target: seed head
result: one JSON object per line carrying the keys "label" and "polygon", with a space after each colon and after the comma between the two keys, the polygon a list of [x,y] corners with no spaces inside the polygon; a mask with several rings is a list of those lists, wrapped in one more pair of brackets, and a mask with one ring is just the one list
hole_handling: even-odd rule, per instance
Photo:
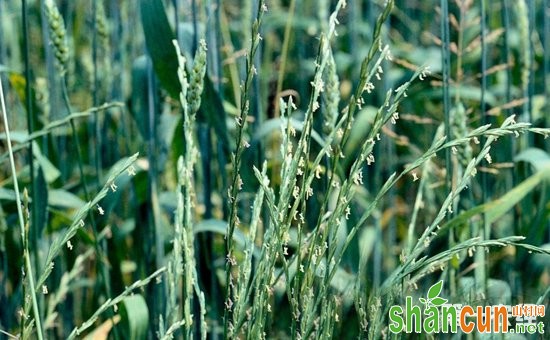
{"label": "seed head", "polygon": [[190,114],[193,115],[197,112],[200,106],[201,102],[201,96],[203,91],[204,85],[204,78],[206,71],[206,53],[207,49],[205,39],[200,39],[199,47],[195,55],[193,66],[190,76],[190,80],[188,98],[189,106],[190,110]]}
{"label": "seed head", "polygon": [[45,9],[50,35],[50,39],[54,49],[54,54],[58,63],[59,70],[63,74],[65,73],[69,57],[69,49],[66,40],[66,31],[63,19],[54,1],[52,0],[47,0],[45,3]]}

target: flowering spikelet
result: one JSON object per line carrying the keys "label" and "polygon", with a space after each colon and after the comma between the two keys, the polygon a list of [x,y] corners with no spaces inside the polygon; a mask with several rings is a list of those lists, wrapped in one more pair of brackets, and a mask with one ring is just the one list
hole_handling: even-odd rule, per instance
{"label": "flowering spikelet", "polygon": [[187,95],[189,86],[186,73],[185,66],[186,60],[179,47],[176,41],[174,39],[173,43],[175,47],[178,59],[178,63],[179,65],[177,73],[181,86],[180,100],[184,110],[186,109],[187,105]]}
{"label": "flowering spikelet", "polygon": [[102,47],[107,51],[109,44],[109,27],[102,0],[97,2],[96,16],[95,21],[96,19],[96,26],[97,34],[101,42]]}
{"label": "flowering spikelet", "polygon": [[103,1],[97,1],[96,13],[95,18],[95,24],[99,45],[101,47],[101,51],[103,68],[102,76],[105,80],[105,85],[109,86],[112,82],[112,66],[110,58],[111,55],[110,50],[109,34],[110,32],[108,19],[104,9]]}
{"label": "flowering spikelet", "polygon": [[[462,138],[468,135],[469,131],[467,124],[467,118],[465,109],[462,103],[458,103],[456,106],[451,109],[450,115],[451,131],[452,139],[457,139]],[[472,154],[473,152],[470,144],[464,144],[461,151],[457,155],[460,163],[465,169],[472,158]]]}
{"label": "flowering spikelet", "polygon": [[530,52],[529,20],[529,16],[528,11],[525,0],[520,0],[516,2],[517,19],[521,44],[520,50],[521,54],[522,66],[521,71],[522,87],[524,90],[524,92],[527,87],[529,82],[529,77],[531,65]]}
{"label": "flowering spikelet", "polygon": [[45,121],[49,121],[50,113],[51,112],[50,107],[50,102],[49,91],[47,82],[45,78],[40,77],[36,79],[35,98],[41,109],[43,114],[42,117]]}
{"label": "flowering spikelet", "polygon": [[188,96],[188,101],[191,115],[195,114],[198,110],[200,106],[201,102],[201,96],[203,91],[204,85],[204,78],[206,70],[206,53],[207,49],[205,40],[201,38],[198,49],[196,52],[193,65],[193,68],[190,73],[190,84]]}
{"label": "flowering spikelet", "polygon": [[55,56],[58,62],[58,66],[62,74],[65,73],[69,57],[69,50],[66,39],[66,32],[63,18],[62,18],[56,5],[53,0],[47,0],[45,3],[45,9],[48,22],[50,37],[54,50]]}
{"label": "flowering spikelet", "polygon": [[323,111],[324,117],[323,128],[323,132],[328,135],[331,133],[334,128],[337,119],[338,113],[338,107],[340,99],[340,94],[339,89],[340,85],[336,69],[336,66],[333,55],[334,54],[330,53],[327,61],[326,78],[327,76],[326,85],[326,90],[324,94],[326,102],[326,110]]}

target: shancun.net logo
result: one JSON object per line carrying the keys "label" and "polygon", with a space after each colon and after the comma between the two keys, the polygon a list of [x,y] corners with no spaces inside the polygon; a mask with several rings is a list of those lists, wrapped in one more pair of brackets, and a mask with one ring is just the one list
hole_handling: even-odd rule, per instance
{"label": "shancun.net logo", "polygon": [[537,322],[538,317],[543,318],[545,314],[545,306],[533,304],[509,305],[475,306],[456,304],[449,304],[447,299],[439,296],[443,287],[443,281],[439,281],[429,288],[426,298],[418,298],[419,302],[424,305],[414,304],[411,296],[406,297],[405,307],[394,305],[389,309],[389,330],[393,333],[456,333],[460,330],[465,333],[499,333],[544,334],[544,321]]}

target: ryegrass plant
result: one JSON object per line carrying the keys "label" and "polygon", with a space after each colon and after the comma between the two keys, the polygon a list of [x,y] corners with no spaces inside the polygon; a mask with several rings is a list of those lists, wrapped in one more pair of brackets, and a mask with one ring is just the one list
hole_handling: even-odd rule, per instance
{"label": "ryegrass plant", "polygon": [[[543,189],[548,182],[548,151],[518,149],[529,144],[512,142],[532,135],[529,146],[543,147],[550,130],[536,116],[538,95],[547,91],[533,71],[546,58],[532,39],[539,20],[534,14],[535,2],[515,4],[517,22],[507,19],[510,3],[440,1],[440,30],[423,2],[371,2],[321,1],[318,13],[312,1],[192,1],[189,14],[178,1],[142,0],[140,8],[146,40],[139,38],[130,19],[136,13],[130,3],[94,1],[90,23],[72,15],[66,1],[44,1],[47,30],[44,52],[54,54],[57,68],[46,87],[30,70],[42,77],[42,55],[27,54],[26,107],[38,123],[23,131],[16,97],[0,88],[5,144],[0,163],[10,162],[9,171],[0,172],[0,260],[0,302],[8,301],[0,319],[1,334],[24,338],[79,338],[86,335],[104,338],[291,338],[378,338],[388,335],[388,308],[438,279],[448,278],[449,298],[470,303],[461,288],[474,270],[476,298],[492,295],[490,280],[503,280],[517,301],[547,303],[548,248],[548,194]],[[22,21],[26,46],[44,34],[32,11],[22,10],[31,16]],[[503,30],[494,23],[493,7],[504,17],[506,60],[502,66],[493,46]],[[0,60],[0,70],[16,93],[21,91],[18,72],[3,67],[15,64],[14,60]],[[111,157],[120,144],[147,153],[146,157]],[[533,163],[533,172],[509,171],[513,164]],[[534,274],[531,281],[518,275],[527,265]],[[517,181],[500,184],[500,178],[513,174]],[[30,218],[28,212],[42,208],[46,214]],[[136,57],[145,40],[148,55]],[[178,28],[178,40],[173,40],[170,24]],[[87,183],[101,183],[95,195]],[[129,82],[126,63],[134,58]],[[184,28],[192,20],[192,39]],[[127,106],[120,116],[110,109]],[[19,8],[15,1],[8,1],[8,9]],[[514,110],[522,105],[517,123]],[[406,41],[413,35],[418,46]],[[93,107],[76,112],[73,107]],[[61,98],[63,107],[52,102]]]}
{"label": "ryegrass plant", "polygon": [[[15,194],[15,199],[17,206],[17,212],[23,251],[24,266],[25,286],[28,286],[29,293],[25,293],[25,311],[29,312],[32,304],[32,310],[34,317],[31,321],[22,323],[22,330],[30,330],[36,324],[38,339],[43,339],[43,332],[41,324],[40,312],[38,308],[36,284],[35,284],[33,267],[32,267],[28,243],[28,236],[29,224],[27,219],[26,223],[23,213],[23,207],[19,187],[11,143],[10,133],[8,120],[8,116],[5,102],[3,85],[0,79],[0,102],[3,118],[3,123],[6,130],[6,138],[13,181]],[[23,316],[28,315],[24,312]],[[22,337],[25,337],[25,332]]]}

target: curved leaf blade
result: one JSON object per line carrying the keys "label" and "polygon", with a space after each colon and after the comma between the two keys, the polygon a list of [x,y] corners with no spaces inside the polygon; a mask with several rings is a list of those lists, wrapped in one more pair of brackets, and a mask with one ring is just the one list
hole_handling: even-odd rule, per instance
{"label": "curved leaf blade", "polygon": [[128,296],[124,298],[121,304],[121,325],[124,329],[126,339],[136,340],[147,339],[148,324],[149,318],[149,313],[147,305],[142,295],[136,294],[137,295]]}
{"label": "curved leaf blade", "polygon": [[170,26],[162,1],[156,0],[140,0],[141,18],[147,49],[153,62],[153,67],[158,78],[162,85],[173,98],[178,98],[181,87],[177,74],[178,65],[176,53],[172,43],[174,38],[174,34]]}

